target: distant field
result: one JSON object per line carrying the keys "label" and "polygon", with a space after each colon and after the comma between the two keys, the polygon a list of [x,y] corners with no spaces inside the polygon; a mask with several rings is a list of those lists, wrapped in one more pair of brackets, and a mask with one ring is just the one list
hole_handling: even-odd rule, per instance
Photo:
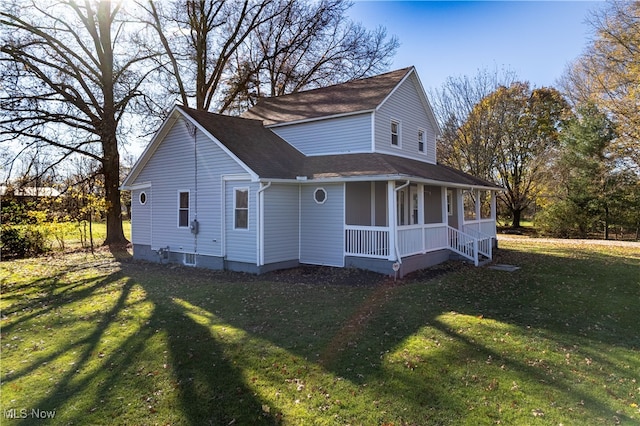
{"label": "distant field", "polygon": [[105,248],[92,255],[84,252],[0,263],[2,324],[1,405],[2,424],[44,424],[36,415],[49,417],[46,424],[197,425],[263,424],[310,425],[531,425],[640,425],[640,333],[640,251],[635,247],[524,239],[501,240],[496,261],[521,267],[512,273],[452,262],[398,282],[351,270],[303,269],[256,276],[114,259]]}

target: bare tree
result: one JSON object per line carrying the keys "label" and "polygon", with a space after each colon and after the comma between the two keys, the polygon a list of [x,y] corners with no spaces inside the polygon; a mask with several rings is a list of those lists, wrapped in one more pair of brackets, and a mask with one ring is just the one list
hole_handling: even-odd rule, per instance
{"label": "bare tree", "polygon": [[274,14],[274,18],[257,28],[238,51],[231,65],[232,78],[228,83],[221,109],[242,110],[252,106],[262,96],[278,96],[306,89],[324,86],[372,75],[387,69],[399,43],[396,37],[388,38],[384,27],[369,30],[347,18],[346,13],[351,4],[343,0],[327,0],[312,2],[298,0],[285,2],[280,13]]}
{"label": "bare tree", "polygon": [[272,18],[279,10],[270,6],[276,3],[272,0],[177,0],[170,4],[149,0],[145,3],[140,3],[146,10],[148,15],[146,21],[154,30],[161,45],[159,48],[164,54],[160,62],[169,93],[179,98],[183,105],[202,110],[210,110],[217,100],[229,61],[243,42],[258,26]]}
{"label": "bare tree", "polygon": [[151,0],[143,3],[148,13],[148,23],[155,29],[164,54],[160,61],[169,94],[179,98],[182,104],[198,109],[222,112],[240,112],[250,106],[259,96],[284,94],[315,86],[339,82],[375,73],[386,68],[398,45],[396,38],[388,39],[384,29],[369,31],[347,19],[346,11],[351,4],[343,0],[322,0],[317,2],[306,0],[176,0],[170,6]]}
{"label": "bare tree", "polygon": [[136,33],[127,29],[132,24],[121,2],[102,0],[78,2],[71,0],[50,1],[27,0],[3,4],[0,19],[3,28],[0,45],[0,70],[2,81],[0,108],[3,114],[0,120],[0,135],[2,144],[11,144],[15,152],[19,153],[42,147],[48,148],[50,168],[75,155],[84,156],[99,162],[105,185],[107,236],[105,244],[118,245],[126,243],[121,221],[121,206],[119,186],[120,155],[118,139],[123,119],[142,95],[141,87],[150,71],[144,63],[153,55],[140,51],[133,39]]}
{"label": "bare tree", "polygon": [[500,128],[499,124],[504,118],[504,109],[494,103],[501,102],[499,98],[489,96],[501,87],[509,87],[516,79],[515,72],[508,70],[497,70],[481,69],[473,76],[449,77],[441,87],[430,92],[435,112],[441,124],[442,134],[438,141],[438,160],[443,163],[488,180],[496,180],[495,169],[500,141],[500,136],[494,131]]}

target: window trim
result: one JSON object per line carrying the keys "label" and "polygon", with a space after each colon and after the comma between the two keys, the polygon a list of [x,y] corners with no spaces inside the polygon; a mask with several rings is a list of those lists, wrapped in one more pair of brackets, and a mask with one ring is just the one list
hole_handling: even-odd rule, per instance
{"label": "window trim", "polygon": [[[250,194],[249,187],[233,187],[233,230],[244,231],[249,231],[250,227],[249,213],[250,207]],[[237,207],[237,196],[238,192],[246,192],[247,196],[247,207]],[[246,227],[238,227],[237,222],[237,211],[242,210],[246,211]]]}
{"label": "window trim", "polygon": [[195,253],[183,253],[183,265],[188,266],[195,267],[197,263],[197,258]]}
{"label": "window trim", "polygon": [[[422,154],[426,154],[426,132],[423,128],[418,128],[418,152]],[[420,148],[420,144],[422,144],[422,149]],[[422,136],[422,138],[419,137]]]}
{"label": "window trim", "polygon": [[[313,198],[316,204],[320,204],[321,205],[325,203],[327,201],[328,195],[327,191],[322,187],[319,187],[315,189],[313,194]],[[324,199],[321,201],[320,202],[317,198],[317,193],[319,192],[323,192],[324,194]]]}
{"label": "window trim", "polygon": [[[181,229],[189,228],[191,201],[190,190],[178,190],[177,195],[177,227]],[[181,208],[181,194],[186,193],[188,197],[188,204],[186,208]],[[187,213],[187,217],[186,224],[182,225],[180,221],[181,215],[180,213],[185,210]]]}
{"label": "window trim", "polygon": [[[391,147],[397,148],[401,148],[402,146],[402,130],[401,121],[396,119],[391,119],[390,130],[391,139],[390,142]],[[394,136],[396,136],[397,143],[395,145],[393,142]],[[394,124],[396,125],[396,130],[397,130],[394,134],[393,130]]]}
{"label": "window trim", "polygon": [[[140,205],[146,205],[147,201],[148,201],[148,197],[145,191],[141,191],[139,194],[138,199]],[[143,199],[144,196],[144,201]]]}

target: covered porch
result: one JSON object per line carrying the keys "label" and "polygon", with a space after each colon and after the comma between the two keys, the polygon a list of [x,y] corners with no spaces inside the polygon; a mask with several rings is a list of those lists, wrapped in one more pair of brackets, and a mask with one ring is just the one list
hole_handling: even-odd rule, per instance
{"label": "covered porch", "polygon": [[[438,263],[454,252],[478,265],[482,259],[491,259],[496,233],[495,219],[496,215],[495,188],[475,187],[464,187],[453,184],[407,180],[347,182],[345,189],[345,258],[355,258],[354,267],[366,259],[377,260],[385,271],[389,263],[396,264],[406,273]],[[409,263],[416,266],[411,267],[402,263]]]}

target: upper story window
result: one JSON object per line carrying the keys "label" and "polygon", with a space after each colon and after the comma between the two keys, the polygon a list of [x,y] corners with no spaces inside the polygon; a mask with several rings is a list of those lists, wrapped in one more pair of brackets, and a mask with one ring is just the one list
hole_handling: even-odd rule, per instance
{"label": "upper story window", "polygon": [[178,193],[178,227],[189,227],[189,216],[190,194],[188,191],[183,191]]}
{"label": "upper story window", "polygon": [[418,131],[418,151],[422,153],[426,152],[425,151],[425,134],[424,130],[420,129]]}
{"label": "upper story window", "polygon": [[400,142],[400,124],[398,121],[392,120],[391,123],[391,145],[394,146],[399,146]]}

